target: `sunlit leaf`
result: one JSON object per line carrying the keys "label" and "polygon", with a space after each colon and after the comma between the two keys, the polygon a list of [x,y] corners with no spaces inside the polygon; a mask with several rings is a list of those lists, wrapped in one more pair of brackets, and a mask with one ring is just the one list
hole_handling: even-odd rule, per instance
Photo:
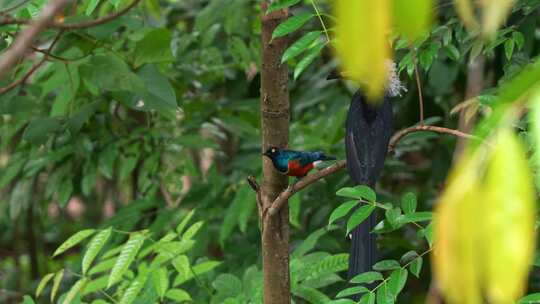
{"label": "sunlit leaf", "polygon": [[69,238],[57,248],[53,255],[53,257],[54,257],[64,252],[69,249],[78,244],[85,239],[90,236],[95,232],[95,229],[86,229],[78,232]]}
{"label": "sunlit leaf", "polygon": [[146,231],[139,232],[133,233],[130,236],[130,237],[123,247],[112,269],[107,286],[109,287],[116,283],[121,279],[123,275],[128,269],[131,263],[135,258],[139,250],[143,244],[146,238]]}
{"label": "sunlit leaf", "polygon": [[369,272],[365,272],[358,275],[354,277],[350,280],[351,283],[355,283],[359,284],[364,283],[371,283],[375,281],[379,281],[384,279],[380,272],[370,271]]}
{"label": "sunlit leaf", "polygon": [[535,212],[534,188],[531,184],[532,179],[524,151],[512,131],[506,129],[496,132],[493,149],[483,147],[467,154],[450,174],[448,185],[439,202],[435,227],[436,243],[433,259],[436,277],[449,303],[478,302],[485,298],[494,303],[509,303],[520,297],[524,289],[529,268],[534,254],[535,234],[534,230]]}
{"label": "sunlit leaf", "polygon": [[70,304],[74,300],[76,296],[81,294],[85,286],[88,282],[88,278],[84,278],[79,279],[74,285],[73,284],[62,302],[62,304]]}
{"label": "sunlit leaf", "polygon": [[495,34],[499,26],[503,23],[515,0],[507,0],[487,1],[483,0],[485,1],[480,1],[482,8],[482,29],[484,34],[489,37]]}
{"label": "sunlit leaf", "polygon": [[336,195],[344,197],[353,198],[360,200],[360,199],[364,199],[370,202],[375,202],[376,200],[376,195],[374,191],[369,187],[364,185],[358,185],[360,186],[352,187],[346,187],[342,188],[336,192]]}
{"label": "sunlit leaf", "polygon": [[328,225],[330,225],[337,220],[343,217],[354,207],[359,204],[359,201],[355,200],[351,200],[344,203],[337,207],[331,214],[329,218],[329,222]]}
{"label": "sunlit leaf", "polygon": [[398,261],[392,260],[382,260],[373,265],[373,269],[379,271],[392,270],[400,268],[400,265]]}
{"label": "sunlit leaf", "polygon": [[459,16],[465,25],[471,29],[475,29],[479,26],[474,15],[474,7],[472,2],[474,2],[471,0],[454,0],[454,3]]}
{"label": "sunlit leaf", "polygon": [[294,73],[294,79],[297,79],[301,74],[317,57],[322,50],[324,48],[325,44],[320,44],[310,49],[304,57],[298,63],[295,68]]}
{"label": "sunlit leaf", "polygon": [[301,27],[312,18],[315,16],[310,13],[300,13],[302,14],[295,15],[290,17],[278,25],[275,29],[272,34],[272,39],[284,36],[293,32],[297,30]]}
{"label": "sunlit leaf", "polygon": [[57,293],[62,279],[64,274],[64,270],[63,269],[57,272],[56,273],[53,280],[53,286],[51,290],[51,293],[50,298],[51,302],[54,302],[55,297]]}
{"label": "sunlit leaf", "polygon": [[134,302],[137,296],[140,292],[144,286],[147,279],[147,275],[138,275],[131,283],[127,289],[126,289],[121,298],[119,302],[119,304],[130,304]]}
{"label": "sunlit leaf", "polygon": [[392,56],[387,36],[390,28],[390,5],[389,0],[369,1],[343,0],[341,1],[334,1],[336,21],[336,52],[341,61],[341,69],[347,73],[356,83],[365,87],[365,91],[370,101],[383,100],[377,97],[382,97],[387,79],[387,60]]}
{"label": "sunlit leaf", "polygon": [[368,205],[364,205],[360,207],[352,214],[347,223],[347,234],[364,221],[373,211],[376,207],[374,205],[370,204]]}
{"label": "sunlit leaf", "polygon": [[94,236],[88,245],[88,247],[84,255],[82,262],[82,268],[83,276],[87,272],[93,261],[99,252],[103,247],[112,233],[112,227],[107,229],[103,230]]}
{"label": "sunlit leaf", "polygon": [[290,46],[286,50],[283,55],[281,61],[282,63],[300,54],[310,48],[316,40],[320,37],[321,33],[320,31],[312,31],[314,32],[309,32],[296,41]]}
{"label": "sunlit leaf", "polygon": [[42,278],[39,283],[35,293],[36,299],[40,295],[44,288],[51,279],[53,278],[54,274],[55,273],[49,273]]}
{"label": "sunlit leaf", "polygon": [[402,34],[410,40],[411,42],[423,36],[428,31],[432,19],[433,5],[432,0],[392,0],[393,11],[393,15],[395,26],[398,32]]}
{"label": "sunlit leaf", "polygon": [[336,298],[345,297],[361,293],[370,292],[368,291],[370,290],[363,286],[354,286],[356,287],[351,287],[343,290],[339,292],[336,296]]}

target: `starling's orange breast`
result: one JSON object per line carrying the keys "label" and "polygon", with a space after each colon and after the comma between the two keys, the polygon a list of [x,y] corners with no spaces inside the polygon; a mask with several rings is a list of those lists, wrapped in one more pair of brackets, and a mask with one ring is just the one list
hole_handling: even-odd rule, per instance
{"label": "starling's orange breast", "polygon": [[288,163],[288,168],[287,175],[289,176],[302,177],[306,175],[310,170],[314,168],[314,167],[313,163],[310,163],[302,167],[299,161],[297,160],[290,160]]}

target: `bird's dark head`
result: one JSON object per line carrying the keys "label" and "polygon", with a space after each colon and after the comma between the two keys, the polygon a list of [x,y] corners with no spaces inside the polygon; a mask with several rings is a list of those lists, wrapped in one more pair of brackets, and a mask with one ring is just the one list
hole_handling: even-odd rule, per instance
{"label": "bird's dark head", "polygon": [[269,147],[263,154],[263,155],[268,157],[272,159],[273,159],[280,153],[280,149],[276,147]]}

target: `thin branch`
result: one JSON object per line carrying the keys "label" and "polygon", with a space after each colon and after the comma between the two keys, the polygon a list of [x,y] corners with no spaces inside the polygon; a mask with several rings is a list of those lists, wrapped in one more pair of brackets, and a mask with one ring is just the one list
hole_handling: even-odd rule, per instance
{"label": "thin branch", "polygon": [[[286,204],[289,198],[293,196],[294,194],[321,179],[337,172],[346,167],[346,160],[340,160],[334,164],[319,171],[313,174],[308,175],[286,189],[274,200],[268,210],[263,210],[263,214],[272,216],[277,215],[282,206]],[[411,133],[425,131],[429,131],[433,132],[453,135],[459,137],[481,140],[481,139],[473,135],[456,130],[442,127],[425,125],[419,125],[400,130],[391,137],[388,149],[389,153],[394,151],[395,147],[399,141],[407,135]]]}
{"label": "thin branch", "polygon": [[[55,21],[47,25],[47,27],[52,28],[68,30],[78,29],[82,29],[97,26],[111,21],[125,14],[139,3],[142,0],[133,0],[129,5],[122,9],[116,12],[104,17],[93,20],[88,21],[84,21],[76,23],[64,23]],[[30,23],[30,20],[24,19],[18,19],[9,17],[5,17],[0,20],[0,25],[16,24],[21,25]]]}
{"label": "thin branch", "polygon": [[4,87],[0,88],[0,95],[5,93],[13,89],[19,85],[25,83],[32,74],[48,60],[48,55],[52,50],[58,41],[61,36],[63,32],[64,31],[60,31],[54,39],[50,46],[49,47],[46,51],[44,51],[45,56],[39,61],[30,68],[25,75],[18,80],[13,82],[8,85]]}
{"label": "thin branch", "polygon": [[346,160],[341,160],[332,165],[321,170],[313,174],[307,176],[301,179],[297,182],[293,184],[280,194],[274,201],[271,206],[268,210],[268,215],[272,216],[278,213],[281,208],[287,201],[292,195],[319,180],[325,177],[341,170],[346,166]]}
{"label": "thin branch", "polygon": [[420,121],[420,125],[424,125],[424,105],[422,89],[420,79],[418,68],[418,62],[415,50],[413,46],[413,57],[415,75],[417,88],[418,92],[419,102]]}
{"label": "thin branch", "polygon": [[53,0],[45,6],[37,19],[29,23],[29,26],[22,31],[11,45],[4,53],[2,57],[0,57],[0,79],[9,72],[14,65],[22,58],[39,33],[47,27],[53,19],[57,12],[59,12],[70,0]]}
{"label": "thin branch", "polygon": [[13,89],[19,85],[25,83],[28,79],[42,64],[46,62],[47,58],[46,56],[40,60],[32,66],[24,76],[17,80],[4,87],[0,87],[0,95],[5,93]]}
{"label": "thin branch", "polygon": [[470,139],[474,139],[481,140],[481,139],[473,135],[456,130],[443,127],[434,126],[428,125],[419,125],[403,129],[395,133],[391,138],[389,144],[388,151],[393,152],[397,144],[402,138],[411,133],[424,131],[428,131],[453,135],[457,137]]}
{"label": "thin branch", "polygon": [[246,179],[248,183],[252,189],[256,194],[256,200],[259,212],[259,215],[262,220],[263,214],[263,208],[261,190],[259,185],[255,177],[249,175]]}

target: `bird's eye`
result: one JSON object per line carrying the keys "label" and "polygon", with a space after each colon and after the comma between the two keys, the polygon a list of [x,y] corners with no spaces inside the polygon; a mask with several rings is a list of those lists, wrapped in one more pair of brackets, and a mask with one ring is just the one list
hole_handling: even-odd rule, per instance
{"label": "bird's eye", "polygon": [[277,151],[274,149],[272,149],[272,153],[275,153]]}

